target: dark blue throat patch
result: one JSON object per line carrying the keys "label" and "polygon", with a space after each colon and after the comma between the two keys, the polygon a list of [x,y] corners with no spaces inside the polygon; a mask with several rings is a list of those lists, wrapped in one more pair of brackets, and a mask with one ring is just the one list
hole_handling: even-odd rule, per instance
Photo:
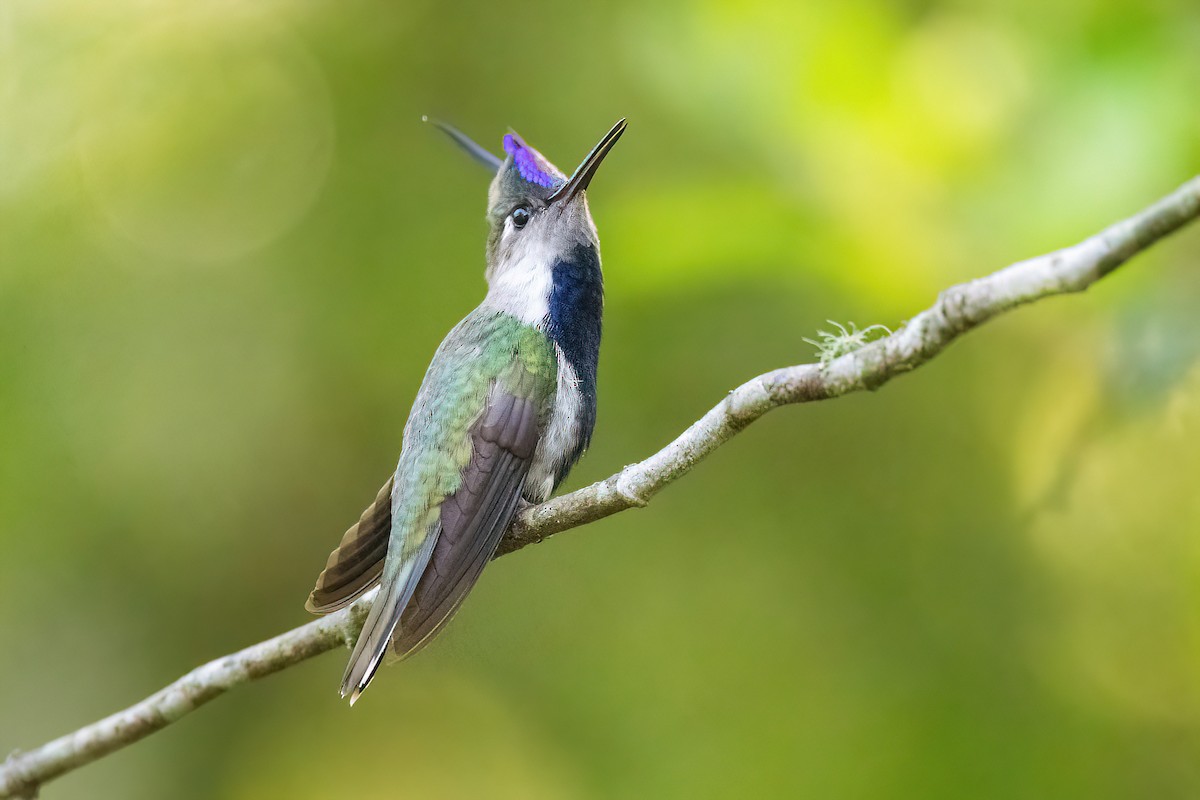
{"label": "dark blue throat patch", "polygon": [[552,289],[549,301],[549,323],[547,333],[561,350],[565,359],[575,371],[583,401],[583,414],[581,436],[576,449],[558,477],[562,478],[567,470],[576,462],[590,441],[596,418],[596,379],[602,328],[603,284],[598,252],[595,247],[581,244],[574,247],[566,257],[556,262],[552,269]]}

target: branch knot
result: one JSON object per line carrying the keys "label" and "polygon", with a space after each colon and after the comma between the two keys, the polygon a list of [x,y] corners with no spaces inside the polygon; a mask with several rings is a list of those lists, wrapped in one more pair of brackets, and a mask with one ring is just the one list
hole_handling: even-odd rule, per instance
{"label": "branch knot", "polygon": [[649,498],[644,497],[632,487],[625,485],[630,467],[627,466],[622,472],[617,475],[613,485],[614,491],[631,506],[636,507],[646,507],[649,503]]}

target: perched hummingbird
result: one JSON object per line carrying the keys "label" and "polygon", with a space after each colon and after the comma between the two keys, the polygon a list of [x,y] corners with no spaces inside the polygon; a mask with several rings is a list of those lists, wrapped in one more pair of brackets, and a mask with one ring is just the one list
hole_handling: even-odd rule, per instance
{"label": "perched hummingbird", "polygon": [[622,119],[603,137],[569,178],[513,132],[503,138],[503,161],[451,127],[438,123],[461,147],[496,174],[489,189],[486,271],[488,290],[483,302],[448,333],[432,358],[404,429],[401,456],[393,475],[330,556],[305,607],[320,615],[342,608],[378,584],[380,588],[352,654],[340,688],[353,704],[368,685],[390,647],[399,659],[415,653],[445,626],[479,577],[521,504],[545,502],[589,444],[596,416],[596,376],[601,333],[603,290],[598,238],[585,192],[600,164],[627,127]]}

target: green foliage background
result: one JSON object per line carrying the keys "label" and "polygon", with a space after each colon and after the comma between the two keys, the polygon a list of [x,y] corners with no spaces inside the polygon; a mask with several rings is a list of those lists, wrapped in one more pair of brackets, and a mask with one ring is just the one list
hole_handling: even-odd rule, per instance
{"label": "green foliage background", "polygon": [[[509,124],[566,169],[621,115],[631,126],[590,192],[604,247],[608,297],[598,436],[570,486],[597,480],[661,447],[736,384],[763,370],[811,359],[808,337],[828,319],[898,325],[949,285],[1069,243],[1146,204],[1200,170],[1200,7],[1182,0],[1007,2],[478,3],[0,0],[0,752],[34,745],[132,702],[201,662],[305,621],[302,603],[328,551],[392,469],[407,408],[439,337],[481,298],[485,176],[418,120],[424,112],[449,119],[494,148]],[[335,694],[344,657],[327,655],[219,701],[161,734],[47,787],[45,798],[1200,797],[1200,269],[1200,234],[1172,239],[1083,297],[1047,302],[1004,318],[878,394],[774,412],[642,511],[623,514],[496,563],[445,637],[411,663],[387,669],[353,712]]]}

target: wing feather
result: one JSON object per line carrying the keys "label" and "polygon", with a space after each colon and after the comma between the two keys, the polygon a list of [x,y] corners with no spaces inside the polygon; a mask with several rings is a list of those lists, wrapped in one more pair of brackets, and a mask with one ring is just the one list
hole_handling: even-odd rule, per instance
{"label": "wing feather", "polygon": [[352,703],[370,681],[381,662],[387,640],[401,658],[420,650],[449,620],[480,576],[512,520],[539,437],[539,401],[517,396],[497,382],[489,395],[487,409],[470,430],[471,456],[462,473],[459,488],[443,500],[437,522],[427,531],[420,554],[408,563],[398,580],[386,582],[386,593],[374,603],[343,679],[342,694],[350,694]]}
{"label": "wing feather", "polygon": [[[529,466],[529,458],[520,458],[514,451],[485,438],[482,431],[475,438],[472,459],[466,471],[478,489],[469,491],[467,482],[443,507],[442,530],[428,568],[409,603],[393,641],[394,651],[402,658],[411,655],[433,638],[450,619],[481,574],[511,522]],[[531,402],[514,405],[513,427],[518,427],[527,416],[534,413]],[[530,426],[530,430],[536,444],[536,426]]]}
{"label": "wing feather", "polygon": [[375,585],[382,571],[391,529],[391,496],[394,478],[389,478],[379,492],[376,498],[363,512],[359,520],[346,531],[339,545],[330,555],[306,603],[306,609],[315,614],[328,614],[348,605]]}
{"label": "wing feather", "polygon": [[[478,579],[513,517],[557,386],[557,355],[546,336],[506,314],[481,307],[464,319],[443,341],[422,383],[405,428],[403,448],[394,480],[389,537],[380,582],[382,589],[368,615],[343,678],[342,693],[355,701],[370,681],[390,646],[403,656],[418,650],[448,621]],[[376,552],[365,546],[346,549],[362,561]]]}

